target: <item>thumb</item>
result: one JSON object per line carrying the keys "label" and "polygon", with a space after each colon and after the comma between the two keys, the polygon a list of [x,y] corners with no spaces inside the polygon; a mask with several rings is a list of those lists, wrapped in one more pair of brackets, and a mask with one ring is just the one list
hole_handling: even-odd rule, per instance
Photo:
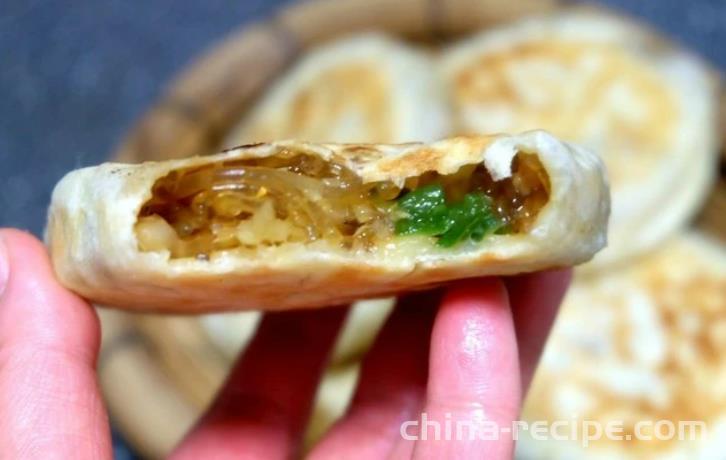
{"label": "thumb", "polygon": [[83,300],[60,286],[55,279],[44,246],[30,234],[14,230],[0,230],[0,458],[107,458],[111,458],[111,444],[107,418],[96,382],[95,363],[99,346],[99,323],[94,310]]}

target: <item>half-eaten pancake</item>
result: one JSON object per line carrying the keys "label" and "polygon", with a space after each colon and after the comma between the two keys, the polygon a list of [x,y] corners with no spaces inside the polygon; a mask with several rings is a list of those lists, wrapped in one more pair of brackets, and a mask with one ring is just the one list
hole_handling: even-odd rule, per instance
{"label": "half-eaten pancake", "polygon": [[218,155],[136,165],[106,164],[71,172],[55,187],[49,212],[47,238],[57,275],[64,285],[99,303],[122,308],[190,312],[254,308],[279,309],[332,305],[426,287],[457,278],[532,271],[584,263],[604,246],[610,200],[604,172],[597,155],[560,141],[541,130],[522,134],[453,138],[429,144],[315,144],[287,141],[238,147]]}

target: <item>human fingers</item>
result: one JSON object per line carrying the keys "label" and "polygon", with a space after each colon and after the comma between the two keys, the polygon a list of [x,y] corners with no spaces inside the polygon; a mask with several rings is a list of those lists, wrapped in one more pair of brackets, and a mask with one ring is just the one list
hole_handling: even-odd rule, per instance
{"label": "human fingers", "polygon": [[522,385],[525,392],[529,386],[551,328],[571,280],[572,274],[572,269],[563,269],[522,275],[503,279],[508,291],[518,342],[520,364],[522,376]]}
{"label": "human fingers", "polygon": [[407,420],[417,417],[425,392],[428,369],[428,349],[433,320],[441,295],[441,291],[430,291],[405,296],[398,301],[396,307],[362,363],[360,380],[350,407],[345,415],[313,450],[308,458],[315,460],[344,458],[355,459],[387,458],[400,438],[400,426]]}
{"label": "human fingers", "polygon": [[111,458],[112,453],[107,416],[97,384],[95,368],[100,336],[98,318],[90,305],[58,284],[54,277],[45,249],[41,243],[29,234],[15,230],[0,230],[0,458]]}
{"label": "human fingers", "polygon": [[171,456],[175,459],[213,458],[218,459],[261,458],[270,459],[295,457],[321,374],[327,361],[330,350],[345,316],[346,309],[342,308],[317,309],[266,314],[254,338],[232,370],[223,388],[208,411]]}
{"label": "human fingers", "polygon": [[[435,320],[431,342],[428,386],[425,406],[418,423],[417,439],[413,449],[413,458],[473,458],[510,459],[514,448],[511,436],[499,428],[510,428],[518,416],[521,399],[520,378],[517,345],[507,293],[501,281],[496,278],[481,278],[453,284],[444,297]],[[496,435],[488,436],[487,427],[497,430]]]}

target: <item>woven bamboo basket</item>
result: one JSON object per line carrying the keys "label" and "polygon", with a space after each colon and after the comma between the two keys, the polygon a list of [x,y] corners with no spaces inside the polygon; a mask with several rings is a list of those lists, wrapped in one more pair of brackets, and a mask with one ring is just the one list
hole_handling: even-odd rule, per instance
{"label": "woven bamboo basket", "polygon": [[[306,49],[345,34],[372,29],[385,31],[417,42],[442,43],[456,37],[525,15],[572,7],[572,2],[548,0],[317,0],[296,4],[284,9],[268,21],[248,26],[227,38],[196,61],[171,84],[163,96],[136,125],[114,155],[119,161],[136,162],[211,153],[217,150],[230,130],[264,88]],[[102,351],[99,364],[100,380],[115,426],[143,456],[158,459],[169,451],[196,419],[221,384],[230,364],[230,357],[214,343],[196,318],[134,314],[103,310],[101,314],[104,330]],[[697,226],[726,239],[726,184],[721,167],[721,179],[697,221]]]}

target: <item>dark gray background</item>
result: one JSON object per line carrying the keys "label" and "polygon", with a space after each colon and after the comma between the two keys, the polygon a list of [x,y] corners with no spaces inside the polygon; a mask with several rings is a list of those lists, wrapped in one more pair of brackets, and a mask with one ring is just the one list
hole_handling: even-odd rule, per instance
{"label": "dark gray background", "polygon": [[[68,170],[103,161],[133,123],[158,97],[165,83],[195,56],[240,25],[274,14],[275,9],[288,1],[240,0],[98,0],[87,2],[68,0],[54,1],[1,0],[0,12],[0,226],[16,226],[38,233],[42,230],[45,210],[53,184]],[[726,0],[607,0],[603,2],[645,19],[677,40],[698,51],[723,70],[726,65]],[[116,454],[120,458],[132,458],[120,447]]]}

